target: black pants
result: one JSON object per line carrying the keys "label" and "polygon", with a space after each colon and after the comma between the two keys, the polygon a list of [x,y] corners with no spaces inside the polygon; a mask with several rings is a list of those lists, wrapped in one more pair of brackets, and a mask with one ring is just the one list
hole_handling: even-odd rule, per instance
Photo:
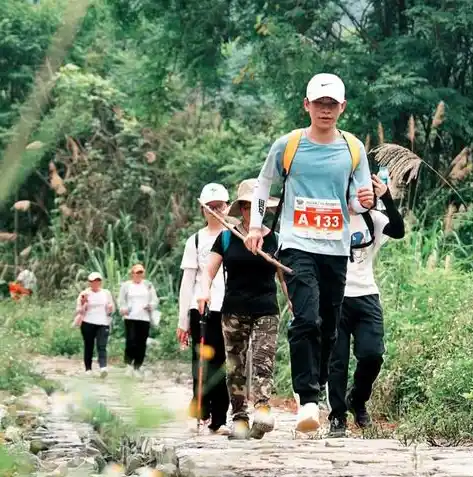
{"label": "black pants", "polygon": [[109,326],[98,325],[85,322],[82,322],[81,327],[81,331],[84,343],[84,364],[86,370],[91,370],[95,344],[96,342],[99,365],[101,369],[107,366],[107,346],[109,334]]}
{"label": "black pants", "polygon": [[354,336],[354,354],[357,360],[353,386],[350,393],[354,409],[363,409],[371,395],[373,385],[380,371],[383,362],[384,346],[384,330],[382,310],[379,299],[379,295],[368,295],[357,297],[346,297],[343,303],[341,320],[338,332],[338,337],[332,357],[328,384],[329,392],[329,402],[332,409],[329,419],[346,417],[347,408],[346,403],[346,396],[348,381],[351,336]]}
{"label": "black pants", "polygon": [[311,402],[318,403],[321,388],[327,383],[331,353],[336,341],[337,328],[340,318],[345,286],[348,257],[314,254],[294,249],[285,249],[280,252],[279,256],[283,264],[293,269],[294,275],[284,275],[292,305],[294,318],[289,325],[288,336],[290,348],[292,381],[294,392],[299,395],[301,405]]}
{"label": "black pants", "polygon": [[[226,383],[225,360],[225,348],[222,330],[222,315],[218,312],[210,312],[205,329],[205,344],[213,348],[215,353],[211,360],[205,361],[205,368],[203,392],[202,405],[202,419],[211,419],[210,429],[217,429],[226,423],[230,401]],[[200,330],[200,313],[193,308],[190,312],[190,326],[192,345],[193,394],[195,403],[197,402],[199,359],[199,347],[201,335]]]}
{"label": "black pants", "polygon": [[150,322],[147,321],[124,319],[125,329],[125,353],[124,360],[126,365],[133,365],[135,369],[139,369],[142,365],[145,358],[147,345],[147,340],[149,336],[150,326]]}

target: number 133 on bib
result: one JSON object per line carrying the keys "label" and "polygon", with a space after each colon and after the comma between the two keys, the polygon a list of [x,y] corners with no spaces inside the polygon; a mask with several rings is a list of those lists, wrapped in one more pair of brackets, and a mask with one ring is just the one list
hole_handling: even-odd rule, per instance
{"label": "number 133 on bib", "polygon": [[344,222],[340,200],[330,200],[295,197],[294,210],[293,231],[295,235],[306,238],[325,240],[342,240],[342,235]]}

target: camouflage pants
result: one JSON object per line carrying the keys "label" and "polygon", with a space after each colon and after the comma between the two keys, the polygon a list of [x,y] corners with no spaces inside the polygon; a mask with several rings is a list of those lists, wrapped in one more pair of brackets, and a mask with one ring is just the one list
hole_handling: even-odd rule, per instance
{"label": "camouflage pants", "polygon": [[256,317],[237,315],[223,315],[222,326],[224,337],[227,360],[227,382],[232,408],[233,420],[248,420],[246,361],[250,337],[252,335],[253,357],[252,369],[253,377],[255,407],[268,404],[271,395],[273,384],[273,374],[276,350],[279,317],[275,315]]}

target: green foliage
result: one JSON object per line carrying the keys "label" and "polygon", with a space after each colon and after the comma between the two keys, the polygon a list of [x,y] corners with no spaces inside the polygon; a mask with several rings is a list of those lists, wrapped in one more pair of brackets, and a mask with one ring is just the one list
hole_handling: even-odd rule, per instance
{"label": "green foliage", "polygon": [[20,475],[30,475],[34,470],[34,465],[29,455],[24,451],[10,447],[5,446],[4,444],[0,444],[0,474],[4,477],[14,477]]}

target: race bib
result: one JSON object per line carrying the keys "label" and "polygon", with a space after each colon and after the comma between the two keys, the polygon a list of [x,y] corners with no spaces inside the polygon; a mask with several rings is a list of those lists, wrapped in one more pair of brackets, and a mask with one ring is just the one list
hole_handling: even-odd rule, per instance
{"label": "race bib", "polygon": [[295,197],[294,210],[293,233],[299,237],[324,240],[342,240],[342,235],[344,222],[340,200],[329,200]]}

